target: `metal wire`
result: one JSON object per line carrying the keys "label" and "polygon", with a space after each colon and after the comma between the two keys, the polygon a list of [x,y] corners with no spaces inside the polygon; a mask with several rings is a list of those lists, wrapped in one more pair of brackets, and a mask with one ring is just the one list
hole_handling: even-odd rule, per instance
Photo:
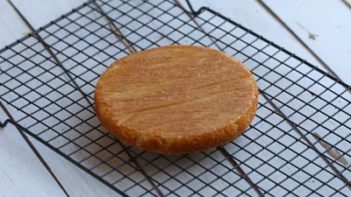
{"label": "metal wire", "polygon": [[[313,133],[318,133],[325,143],[338,150],[346,161],[351,162],[351,102],[350,87],[262,37],[208,8],[202,8],[198,11],[188,11],[171,1],[156,0],[142,1],[99,0],[90,1],[13,44],[0,51],[0,98],[19,111],[15,118],[16,122],[3,121],[3,127],[8,123],[13,123],[22,128],[30,135],[51,148],[120,194],[127,196],[231,196],[235,195],[294,196],[327,196],[331,195],[350,196],[349,181],[351,177],[351,172],[348,166],[338,162],[338,158],[331,157],[315,138]],[[130,53],[167,44],[184,44],[199,45],[217,48],[234,56],[246,64],[256,77],[260,90],[260,101],[256,117],[247,132],[237,139],[223,147],[193,154],[178,156],[163,156],[142,151],[123,145],[105,131],[96,117],[93,102],[94,89],[99,76],[111,62]],[[35,36],[40,36],[52,53],[48,52]]]}

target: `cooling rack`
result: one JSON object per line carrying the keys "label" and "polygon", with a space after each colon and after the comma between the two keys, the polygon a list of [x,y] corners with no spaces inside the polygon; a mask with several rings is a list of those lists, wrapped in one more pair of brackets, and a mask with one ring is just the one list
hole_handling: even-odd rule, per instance
{"label": "cooling rack", "polygon": [[[195,12],[190,2],[185,6],[173,1],[155,0],[148,1],[136,0],[97,0],[86,3],[0,51],[0,93],[1,101],[7,103],[8,107],[16,110],[16,116],[1,119],[0,127],[10,123],[50,148],[108,186],[122,196],[330,196],[351,196],[351,171],[349,167],[351,160],[351,122],[350,87],[298,57],[255,33],[209,8],[204,7]],[[111,62],[133,52],[168,44],[179,44],[198,45],[220,49],[244,62],[252,71],[258,83],[260,94],[257,115],[245,134],[225,146],[193,154],[178,156],[164,156],[146,152],[124,145],[106,132],[95,115],[93,96],[95,85],[100,75]]]}

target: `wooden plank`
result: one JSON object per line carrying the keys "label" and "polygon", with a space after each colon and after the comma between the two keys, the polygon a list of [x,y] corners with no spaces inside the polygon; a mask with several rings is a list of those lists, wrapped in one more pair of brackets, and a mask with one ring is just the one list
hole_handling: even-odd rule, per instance
{"label": "wooden plank", "polygon": [[31,23],[34,28],[38,28],[51,21],[55,19],[65,13],[80,5],[84,2],[86,1],[82,0],[78,0],[74,1],[68,0],[57,1],[51,0],[35,0],[35,2],[31,1],[21,0],[12,0],[12,1],[18,8],[22,13]]}
{"label": "wooden plank", "polygon": [[[238,0],[233,0],[229,2],[226,0],[218,0],[214,2],[209,0],[204,1],[192,1],[195,9],[197,9],[202,6],[207,6],[215,10],[241,24],[248,28],[272,41],[294,53],[312,63],[318,66],[320,65],[311,54],[286,30],[261,6],[256,1]],[[181,1],[184,3],[185,1]]]}
{"label": "wooden plank", "polygon": [[[4,129],[0,129],[0,154],[2,158],[0,162],[0,174],[1,178],[0,185],[0,196],[8,197],[17,196],[31,196],[34,194],[37,196],[46,196],[50,193],[56,196],[64,196],[64,194],[30,149],[26,144],[14,126],[8,126]],[[54,172],[67,191],[72,196],[85,196],[89,197],[100,196],[118,196],[118,194],[104,185],[100,182],[83,171],[79,168],[60,156],[44,145],[31,138],[31,140]]]}
{"label": "wooden plank", "polygon": [[[13,126],[9,126],[4,129],[0,129],[0,154],[2,158],[0,161],[0,172],[1,176],[0,187],[0,196],[31,196],[35,194],[37,196],[46,196],[50,193],[59,196],[64,196],[64,194],[52,177],[40,162],[18,132]],[[0,24],[3,26],[0,29],[0,44],[2,47],[21,37],[29,31],[21,21],[17,15],[6,1],[0,1]],[[0,115],[4,115],[2,111]]]}
{"label": "wooden plank", "polygon": [[[57,184],[28,147],[24,141],[13,126],[9,126],[0,130],[0,154],[3,158],[0,162],[0,173],[1,177],[0,186],[0,196],[46,196],[49,194],[55,196],[65,196]],[[117,196],[117,194],[97,180],[83,171],[48,148],[34,140],[36,147],[50,166],[65,188],[71,196]],[[13,1],[18,8],[36,28],[45,24],[84,2],[82,1],[68,1],[70,0],[58,1],[36,0],[36,3],[30,2],[23,0],[15,0]],[[0,1],[0,23],[6,28],[0,28],[0,47],[9,44],[29,32],[29,30],[9,5],[6,1]],[[12,115],[16,116],[14,110]]]}
{"label": "wooden plank", "polygon": [[101,196],[112,197],[119,196],[119,194],[107,187],[102,183],[73,164],[64,158],[58,155],[53,151],[49,148],[37,141],[33,140],[34,143],[53,170],[55,174],[61,181],[61,182],[67,191],[71,196],[93,197],[97,196]]}
{"label": "wooden plank", "polygon": [[18,16],[6,1],[0,1],[0,26],[1,24],[0,33],[0,47],[2,48],[6,45],[7,45],[13,42],[17,39],[18,39],[27,33],[28,33],[28,30],[24,24],[23,24]]}
{"label": "wooden plank", "polygon": [[264,0],[274,11],[279,17],[283,19],[292,30],[311,48],[333,69],[340,78],[349,84],[351,84],[350,72],[350,63],[349,61],[351,53],[351,27],[351,10],[340,0],[322,1],[316,0],[304,1],[306,0],[287,1]]}
{"label": "wooden plank", "polygon": [[55,194],[55,196],[64,196],[64,194],[57,184],[36,157],[13,126],[8,126],[4,129],[0,129],[0,153],[1,157],[0,164],[0,175],[1,179],[0,184],[0,196],[8,197],[17,196],[33,196],[34,194],[37,196],[47,196],[47,194]]}
{"label": "wooden plank", "polygon": [[[35,2],[31,1],[19,0],[12,0],[12,1],[28,19],[34,27],[34,28],[38,28],[62,15],[85,2],[84,0],[74,0],[76,1],[68,0],[57,1],[51,0],[35,0]],[[3,28],[0,28],[0,45],[2,49],[2,47],[11,43],[27,34],[29,31],[28,29],[18,16],[9,5],[6,0],[0,2],[0,24]]]}

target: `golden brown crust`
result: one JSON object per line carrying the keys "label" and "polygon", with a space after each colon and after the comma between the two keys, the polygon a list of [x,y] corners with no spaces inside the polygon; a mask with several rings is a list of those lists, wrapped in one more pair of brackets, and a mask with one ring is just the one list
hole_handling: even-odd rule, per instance
{"label": "golden brown crust", "polygon": [[[101,77],[97,85],[95,95],[96,112],[103,125],[119,139],[125,143],[150,151],[165,154],[180,154],[203,150],[227,143],[243,133],[254,117],[257,108],[258,94],[256,83],[248,69],[235,59],[216,50],[201,47],[183,46],[168,46],[142,52],[128,56],[112,64]],[[179,64],[177,60],[172,60],[173,56],[187,56],[200,58],[194,60],[178,57],[179,60],[193,65],[202,60],[205,68],[211,69],[216,66],[213,71],[206,72],[192,71],[187,67],[180,67],[181,79],[172,81],[161,87],[164,80],[156,83],[157,87],[142,80],[156,79],[173,72],[169,75],[178,77],[177,70],[166,71]],[[220,77],[226,77],[228,73],[238,73],[241,80],[237,85],[235,79],[230,79],[229,83],[220,81],[220,85],[208,83],[208,79],[216,80]],[[144,68],[139,66],[151,67],[155,66],[160,75],[146,77],[148,76]],[[205,82],[204,89],[196,88],[188,88],[184,90],[184,86],[200,85]],[[194,111],[198,113],[201,120],[186,113]],[[239,107],[241,111],[230,114],[232,107]],[[227,91],[222,96],[212,90],[220,90]],[[213,118],[216,112],[219,117],[222,110],[225,115],[221,118]],[[191,73],[190,78],[182,79],[181,76]],[[218,74],[214,73],[217,69],[227,69],[231,67]],[[139,72],[137,76],[131,78],[127,78],[135,72]],[[155,126],[151,124],[150,119],[159,123]],[[164,100],[154,99],[155,95],[160,96]],[[202,76],[211,77],[201,82]],[[142,82],[142,86],[135,86],[136,82]],[[232,84],[241,90],[231,89]],[[213,104],[204,110],[203,106]],[[240,89],[240,85],[245,87],[244,91]],[[223,100],[224,107],[218,102]],[[176,131],[167,131],[172,127]],[[165,114],[165,117],[156,113]],[[241,101],[241,96],[246,101]],[[205,96],[206,101],[201,100]],[[145,108],[148,104],[151,108]],[[164,105],[158,106],[159,102]],[[131,107],[133,112],[128,111]],[[166,61],[171,62],[169,66]],[[172,94],[169,98],[167,94]],[[152,99],[147,100],[150,96]]]}

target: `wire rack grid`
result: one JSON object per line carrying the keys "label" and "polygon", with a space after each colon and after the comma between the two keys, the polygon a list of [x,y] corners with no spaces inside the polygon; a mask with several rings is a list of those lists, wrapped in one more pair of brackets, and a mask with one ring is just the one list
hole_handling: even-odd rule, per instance
{"label": "wire rack grid", "polygon": [[[209,8],[202,8],[195,12],[188,1],[189,12],[177,2],[160,0],[145,1],[139,0],[100,0],[88,2],[0,51],[0,98],[12,108],[17,110],[13,120],[3,120],[2,126],[10,122],[72,162],[123,196],[310,196],[350,196],[351,163],[351,122],[350,87],[282,48]],[[164,156],[138,150],[120,143],[103,128],[95,115],[93,94],[97,80],[109,64],[131,52],[169,44],[179,44],[198,45],[217,48],[234,56],[246,64],[254,74],[260,90],[259,104],[256,116],[247,132],[237,139],[224,146],[198,153],[178,156]]]}

